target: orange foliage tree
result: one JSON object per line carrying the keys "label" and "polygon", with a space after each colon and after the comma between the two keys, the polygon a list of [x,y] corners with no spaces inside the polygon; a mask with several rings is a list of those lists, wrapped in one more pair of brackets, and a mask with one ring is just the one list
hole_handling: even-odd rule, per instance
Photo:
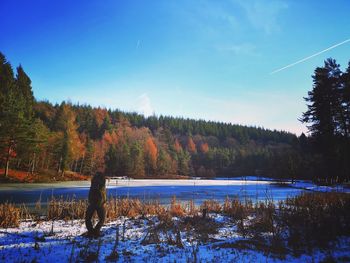
{"label": "orange foliage tree", "polygon": [[174,148],[177,153],[179,153],[182,149],[182,148],[178,140],[179,139],[175,139]]}
{"label": "orange foliage tree", "polygon": [[202,143],[200,146],[200,151],[203,153],[207,153],[209,151],[209,147],[208,143]]}
{"label": "orange foliage tree", "polygon": [[187,150],[191,153],[196,153],[197,151],[195,143],[194,143],[192,138],[190,136],[188,139],[187,146]]}
{"label": "orange foliage tree", "polygon": [[106,109],[102,109],[99,107],[96,109],[94,109],[94,113],[96,122],[99,128],[101,126],[104,120],[108,114],[108,113]]}
{"label": "orange foliage tree", "polygon": [[148,137],[145,142],[144,148],[145,158],[146,171],[148,175],[152,172],[156,170],[157,166],[157,162],[158,150],[156,145],[154,141],[151,137]]}
{"label": "orange foliage tree", "polygon": [[71,104],[62,103],[59,110],[58,117],[57,125],[57,129],[62,131],[63,133],[62,143],[62,147],[60,159],[60,163],[58,168],[59,172],[62,168],[63,171],[72,168],[73,162],[80,158],[84,150],[84,146],[80,139],[77,129],[79,128],[76,122],[76,114],[72,108]]}

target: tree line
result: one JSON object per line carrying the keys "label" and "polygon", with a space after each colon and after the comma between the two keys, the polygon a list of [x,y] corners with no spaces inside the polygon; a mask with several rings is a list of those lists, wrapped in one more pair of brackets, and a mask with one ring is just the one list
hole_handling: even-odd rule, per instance
{"label": "tree line", "polygon": [[[279,178],[313,178],[318,175],[314,165],[320,157],[314,145],[314,135],[307,137],[303,135],[299,137],[291,133],[226,123],[175,117],[161,116],[146,117],[141,114],[63,102],[55,105],[47,101],[36,101],[33,95],[30,79],[21,66],[17,67],[15,76],[11,65],[0,52],[0,162],[6,177],[10,168],[39,174],[48,173],[56,175],[63,175],[69,171],[92,176],[97,170],[112,176],[149,177],[180,175],[207,177],[224,176],[261,175]],[[305,113],[303,121],[307,121],[307,115],[311,117],[312,113]]]}

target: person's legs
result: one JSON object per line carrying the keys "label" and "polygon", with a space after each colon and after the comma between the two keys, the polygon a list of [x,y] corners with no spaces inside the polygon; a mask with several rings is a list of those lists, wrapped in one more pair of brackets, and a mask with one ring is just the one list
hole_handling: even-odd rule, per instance
{"label": "person's legs", "polygon": [[99,205],[96,209],[98,217],[99,217],[99,221],[95,227],[95,233],[99,234],[101,228],[104,224],[106,215],[106,213],[104,205],[100,206]]}
{"label": "person's legs", "polygon": [[85,217],[85,221],[86,227],[89,233],[92,233],[94,229],[92,223],[92,217],[96,209],[96,207],[95,207],[90,204],[89,205],[87,209]]}

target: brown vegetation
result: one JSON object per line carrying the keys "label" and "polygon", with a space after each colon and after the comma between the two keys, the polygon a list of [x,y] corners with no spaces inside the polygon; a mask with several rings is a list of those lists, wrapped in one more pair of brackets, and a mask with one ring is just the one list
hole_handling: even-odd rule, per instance
{"label": "brown vegetation", "polygon": [[19,226],[20,220],[20,209],[16,207],[12,204],[8,203],[3,203],[5,204],[0,204],[0,227],[2,228],[15,227]]}
{"label": "brown vegetation", "polygon": [[89,180],[90,176],[83,175],[75,172],[67,171],[63,173],[58,173],[57,171],[49,170],[42,170],[38,169],[35,173],[31,173],[27,171],[9,169],[8,177],[4,177],[4,169],[0,169],[0,182],[13,183],[35,183],[63,181],[82,181]]}
{"label": "brown vegetation", "polygon": [[[350,195],[339,193],[308,193],[276,203],[268,199],[263,202],[254,203],[250,200],[241,201],[237,198],[227,198],[223,204],[213,200],[206,200],[200,206],[196,206],[193,201],[179,203],[174,195],[169,206],[160,205],[156,200],[147,202],[136,199],[128,199],[110,198],[106,204],[107,221],[113,221],[120,217],[133,218],[146,218],[151,224],[149,230],[143,243],[165,242],[159,237],[166,237],[168,243],[182,247],[180,233],[184,232],[188,237],[201,242],[208,242],[223,223],[217,223],[209,213],[220,213],[226,216],[230,223],[237,226],[236,231],[246,240],[236,244],[223,244],[223,247],[241,247],[255,249],[260,249],[264,252],[274,253],[283,258],[286,253],[292,253],[297,256],[316,248],[331,249],[337,239],[342,236],[350,236]],[[84,219],[88,200],[75,200],[53,199],[48,203],[46,220],[63,220]],[[0,227],[17,227],[21,220],[31,219],[42,220],[38,215],[41,206],[39,202],[34,212],[29,212],[27,208],[23,205],[18,208],[10,203],[0,204]]]}
{"label": "brown vegetation", "polygon": [[29,183],[33,182],[35,181],[35,177],[34,175],[29,173],[30,172],[21,171],[17,170],[9,169],[8,173],[8,177],[5,177],[4,175],[5,171],[4,169],[0,169],[0,181],[14,182]]}

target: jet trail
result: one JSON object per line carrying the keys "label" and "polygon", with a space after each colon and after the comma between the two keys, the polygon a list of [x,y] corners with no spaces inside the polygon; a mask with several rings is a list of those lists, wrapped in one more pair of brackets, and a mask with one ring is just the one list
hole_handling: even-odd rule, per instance
{"label": "jet trail", "polygon": [[270,74],[274,74],[283,70],[291,67],[298,64],[310,59],[323,53],[330,50],[335,48],[348,42],[350,42],[350,39],[348,39],[346,40],[327,48],[312,55],[302,59],[298,61],[283,67],[275,70],[270,73]]}

